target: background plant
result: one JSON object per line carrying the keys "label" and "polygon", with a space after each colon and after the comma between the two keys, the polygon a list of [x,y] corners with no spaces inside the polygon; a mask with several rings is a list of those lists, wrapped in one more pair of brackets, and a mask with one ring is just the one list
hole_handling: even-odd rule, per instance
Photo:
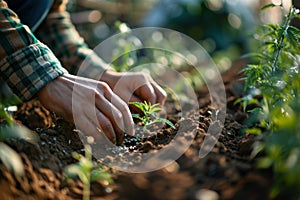
{"label": "background plant", "polygon": [[16,177],[20,177],[24,175],[24,169],[22,161],[19,155],[10,147],[6,144],[4,142],[12,138],[17,139],[23,139],[30,142],[36,142],[36,136],[23,126],[17,125],[14,124],[14,121],[8,110],[12,106],[18,104],[20,101],[16,96],[11,93],[9,89],[4,82],[0,78],[0,158],[3,164],[10,170],[14,173]]}
{"label": "background plant", "polygon": [[74,178],[72,179],[79,177],[79,178],[82,182],[84,186],[82,199],[85,200],[89,200],[90,198],[90,184],[95,181],[100,180],[104,181],[106,185],[111,184],[113,181],[111,177],[110,173],[105,170],[103,166],[96,162],[92,160],[92,150],[90,145],[85,145],[85,156],[82,155],[75,152],[72,153],[73,157],[79,162],[70,165],[65,168],[65,172],[67,177],[70,178]]}
{"label": "background plant", "polygon": [[130,34],[131,30],[127,25],[126,23],[123,23],[119,21],[115,22],[115,26],[117,30],[120,34],[120,38],[116,41],[116,47],[113,51],[112,60],[112,64],[115,70],[119,72],[122,71],[127,71],[137,63],[137,51],[134,51],[134,49],[141,45],[141,42],[135,37]]}
{"label": "background plant", "polygon": [[[249,128],[246,132],[259,134],[262,133],[263,141],[255,143],[253,154],[254,155],[263,150],[266,155],[258,160],[258,166],[265,168],[272,168],[274,172],[275,183],[271,193],[273,197],[279,194],[288,194],[294,198],[299,198],[300,194],[299,190],[300,186],[300,133],[299,129],[300,109],[300,77],[299,73],[300,59],[300,30],[290,25],[292,18],[300,18],[299,11],[292,6],[286,14],[282,4],[280,6],[285,14],[281,24],[267,24],[260,27],[255,35],[261,45],[257,52],[250,55],[255,59],[257,63],[246,66],[242,71],[246,76],[245,81],[245,86],[248,91],[258,91],[262,99],[254,99],[255,95],[248,93],[243,99],[244,107],[252,103],[259,104],[255,108],[249,111],[251,114],[249,119],[252,123],[248,124]],[[277,5],[269,4],[261,8],[263,10]]]}

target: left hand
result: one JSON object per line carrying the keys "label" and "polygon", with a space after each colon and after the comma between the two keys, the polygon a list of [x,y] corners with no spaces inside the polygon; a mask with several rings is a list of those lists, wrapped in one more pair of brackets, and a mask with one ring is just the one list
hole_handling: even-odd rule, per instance
{"label": "left hand", "polygon": [[146,101],[152,104],[159,103],[162,107],[165,102],[167,94],[151,77],[151,76],[145,73],[139,72],[117,72],[106,70],[101,76],[100,80],[106,82],[118,96],[126,102],[141,102]]}

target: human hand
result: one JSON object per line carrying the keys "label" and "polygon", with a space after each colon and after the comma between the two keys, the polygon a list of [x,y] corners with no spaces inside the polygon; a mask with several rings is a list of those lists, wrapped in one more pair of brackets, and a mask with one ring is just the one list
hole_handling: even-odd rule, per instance
{"label": "human hand", "polygon": [[100,80],[106,82],[118,96],[122,98],[126,102],[141,102],[146,101],[152,104],[158,103],[162,106],[164,105],[166,98],[166,93],[151,77],[151,76],[145,73],[137,72],[116,72],[108,70],[101,75]]}
{"label": "human hand", "polygon": [[113,92],[107,84],[103,82],[74,76],[68,74],[64,74],[49,83],[39,91],[38,96],[42,104],[48,109],[55,112],[66,120],[73,123],[75,122],[74,111],[78,114],[75,117],[79,120],[76,120],[76,126],[85,133],[90,136],[92,136],[96,139],[102,137],[99,133],[99,129],[103,131],[108,139],[115,144],[116,143],[120,145],[123,141],[124,137],[124,131],[129,134],[133,134],[134,130],[134,124],[127,104]]}

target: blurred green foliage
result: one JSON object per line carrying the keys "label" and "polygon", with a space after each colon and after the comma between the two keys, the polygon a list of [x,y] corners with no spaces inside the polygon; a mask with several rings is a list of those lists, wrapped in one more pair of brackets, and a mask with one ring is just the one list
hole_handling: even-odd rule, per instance
{"label": "blurred green foliage", "polygon": [[36,142],[36,138],[34,134],[24,127],[19,125],[14,125],[14,121],[12,116],[10,115],[9,110],[10,106],[13,106],[19,103],[20,101],[10,90],[6,84],[0,78],[0,159],[5,166],[14,173],[15,176],[18,177],[24,175],[24,169],[21,158],[19,156],[13,149],[6,144],[4,142],[10,139],[23,139],[30,142]]}
{"label": "blurred green foliage", "polygon": [[115,25],[116,20],[126,23],[130,28],[143,27],[163,27],[178,31],[191,37],[202,45],[210,54],[218,65],[225,70],[231,66],[231,61],[238,58],[249,50],[248,43],[248,34],[253,31],[255,20],[251,7],[243,1],[219,0],[153,0],[149,1],[121,0],[114,0],[96,1],[92,0],[84,1],[72,1],[69,5],[69,10],[78,17],[77,13],[81,13],[87,10],[97,10],[101,12],[101,20],[91,23],[87,16],[86,23],[77,23],[76,26],[87,42],[92,48],[110,36],[120,31]]}
{"label": "blurred green foliage", "polygon": [[[64,170],[65,174],[66,174],[67,178],[71,178],[74,179],[79,177],[83,184],[83,191],[82,200],[89,200],[90,198],[90,188],[91,182],[97,181],[98,180],[102,180],[105,186],[106,185],[111,184],[114,182],[113,181],[110,174],[107,170],[106,171],[102,165],[92,160],[92,149],[90,145],[88,144],[89,145],[85,145],[85,154],[84,156],[75,152],[72,153],[73,156],[78,162],[67,166]],[[94,139],[90,137],[88,142],[93,143]]]}
{"label": "blurred green foliage", "polygon": [[[300,40],[300,30],[290,25],[292,19],[296,18],[300,18],[299,11],[292,6],[284,16],[281,24],[267,24],[259,27],[254,37],[260,42],[260,45],[255,53],[249,54],[256,62],[244,68],[242,72],[246,75],[245,84],[246,89],[255,88],[260,91],[261,101],[256,100],[252,101],[258,106],[251,110],[251,118],[250,128],[245,132],[258,134],[262,133],[263,139],[255,144],[253,154],[254,157],[258,152],[264,151],[265,156],[258,158],[258,166],[265,168],[272,168],[274,172],[274,186],[271,192],[271,198],[283,195],[290,199],[300,199],[300,194],[299,190],[300,186],[299,174],[300,176],[300,134],[299,130],[300,110],[300,77],[299,73],[300,61],[300,50],[299,46]],[[245,102],[244,107],[250,104],[255,96],[249,93],[241,100]],[[268,4],[261,9],[264,10],[275,6],[283,8],[283,5]]]}

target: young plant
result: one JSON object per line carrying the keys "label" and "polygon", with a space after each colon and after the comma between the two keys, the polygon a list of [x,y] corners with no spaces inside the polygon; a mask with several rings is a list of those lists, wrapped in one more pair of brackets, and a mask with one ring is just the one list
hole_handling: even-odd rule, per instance
{"label": "young plant", "polygon": [[111,62],[114,68],[117,72],[126,71],[127,71],[136,64],[137,60],[137,53],[135,50],[140,42],[137,38],[130,34],[131,30],[127,25],[126,23],[122,23],[118,20],[115,24],[115,28],[116,27],[119,34],[120,34],[117,41],[116,39],[116,47],[113,51],[112,59]]}
{"label": "young plant", "polygon": [[0,80],[0,120],[1,118],[3,119],[9,124],[7,125],[13,126],[13,119],[9,113],[8,110],[9,107],[17,104],[21,102],[20,101],[14,94],[12,94],[7,86],[4,82]]}
{"label": "young plant", "polygon": [[14,173],[15,177],[20,177],[24,175],[24,169],[22,161],[19,155],[11,148],[7,144],[3,143],[9,139],[15,138],[18,139],[23,139],[29,142],[36,142],[36,136],[23,126],[18,125],[14,125],[14,121],[11,115],[9,114],[8,109],[11,106],[15,105],[20,102],[18,98],[10,92],[8,88],[5,83],[0,80],[0,118],[3,121],[0,124],[0,159],[5,166]]}
{"label": "young plant", "polygon": [[142,102],[129,102],[129,104],[133,105],[142,111],[142,115],[138,114],[132,114],[132,117],[140,120],[144,127],[144,129],[146,129],[148,125],[158,122],[166,123],[167,124],[173,128],[175,129],[175,127],[173,123],[167,119],[161,118],[158,116],[158,112],[162,110],[159,106],[159,104],[155,104],[147,103],[145,100],[142,104]]}
{"label": "young plant", "polygon": [[[300,30],[290,25],[292,18],[300,18],[299,11],[292,6],[283,18],[282,24],[272,24],[264,25],[261,30],[257,35],[261,44],[258,52],[251,54],[257,61],[257,63],[249,65],[241,71],[246,75],[245,82],[246,89],[255,88],[259,90],[261,95],[261,100],[255,100],[254,103],[260,105],[250,111],[250,117],[255,124],[251,124],[251,129],[245,130],[248,132],[262,133],[263,138],[263,142],[257,142],[254,147],[253,156],[255,156],[258,152],[263,151],[265,156],[258,159],[258,166],[266,168],[272,167],[275,176],[274,186],[271,192],[272,199],[280,193],[288,194],[298,199],[300,195],[299,189],[300,185],[299,174],[300,176],[300,133],[299,129],[300,111],[300,77],[299,73],[300,59]],[[245,106],[252,101],[251,94],[244,98],[247,102],[243,105]],[[262,9],[266,9],[275,5],[269,4]],[[280,5],[283,10],[284,13],[283,5]]]}
{"label": "young plant", "polygon": [[82,199],[85,200],[89,200],[90,198],[90,186],[91,182],[99,180],[105,181],[106,184],[110,184],[113,182],[110,174],[99,164],[93,161],[92,160],[92,154],[91,152],[92,150],[90,145],[85,145],[85,156],[82,156],[82,155],[75,152],[72,153],[73,157],[77,160],[78,160],[78,163],[72,164],[66,167],[65,169],[66,177],[75,179],[73,178],[79,177],[79,178],[82,182],[84,186]]}

